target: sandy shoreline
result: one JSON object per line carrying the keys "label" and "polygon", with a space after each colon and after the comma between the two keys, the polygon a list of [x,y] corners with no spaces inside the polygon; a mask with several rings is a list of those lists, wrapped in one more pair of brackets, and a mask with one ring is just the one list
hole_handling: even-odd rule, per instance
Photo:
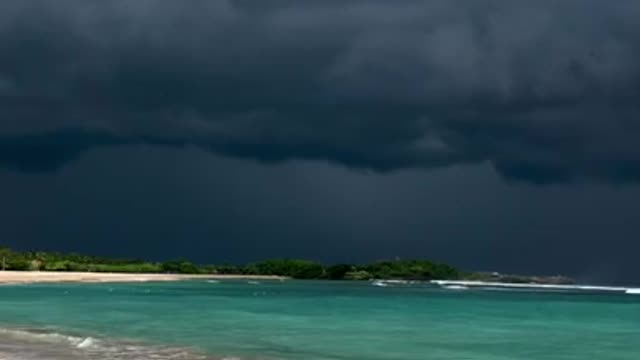
{"label": "sandy shoreline", "polygon": [[218,275],[214,274],[208,275],[157,274],[108,273],[70,272],[17,271],[0,271],[0,285],[5,284],[53,283],[60,282],[94,283],[125,282],[148,282],[177,281],[199,279],[231,280],[235,279],[258,280],[276,280],[285,279],[284,277],[274,276],[252,275]]}

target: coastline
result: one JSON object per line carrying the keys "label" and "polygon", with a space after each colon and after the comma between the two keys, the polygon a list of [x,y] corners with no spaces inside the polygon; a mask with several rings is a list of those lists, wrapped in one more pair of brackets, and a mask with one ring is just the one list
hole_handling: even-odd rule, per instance
{"label": "coastline", "polygon": [[36,271],[0,271],[0,285],[43,283],[59,283],[63,282],[82,283],[111,283],[134,282],[166,282],[190,280],[202,279],[219,280],[283,280],[288,278],[282,276],[260,275],[195,274],[191,275],[187,274],[168,274],[146,273],[108,273],[86,272],[58,272]]}

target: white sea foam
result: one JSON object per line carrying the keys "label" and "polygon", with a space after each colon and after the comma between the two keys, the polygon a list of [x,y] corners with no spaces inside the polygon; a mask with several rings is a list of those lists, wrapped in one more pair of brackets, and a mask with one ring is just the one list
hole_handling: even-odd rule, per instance
{"label": "white sea foam", "polygon": [[235,357],[211,357],[182,348],[175,347],[153,346],[129,342],[100,340],[93,337],[86,337],[63,334],[49,329],[26,329],[0,328],[0,360],[84,360],[88,359],[105,360],[141,360],[145,359],[164,360],[187,360],[242,359]]}
{"label": "white sea foam", "polygon": [[396,280],[392,279],[390,280],[381,280],[384,282],[390,284],[400,284],[405,285],[411,283],[407,280]]}
{"label": "white sea foam", "polygon": [[487,282],[479,281],[460,281],[438,280],[432,280],[431,283],[445,288],[453,286],[464,286],[469,288],[488,289],[521,290],[541,291],[574,291],[597,292],[613,292],[631,294],[640,294],[640,289],[623,287],[603,286],[581,285],[566,285],[544,284],[516,283]]}
{"label": "white sea foam", "polygon": [[93,338],[89,337],[88,337],[84,339],[77,344],[76,343],[76,347],[80,349],[84,349],[89,348],[95,346],[95,341]]}
{"label": "white sea foam", "polygon": [[447,285],[442,287],[452,290],[468,290],[469,288],[468,286],[460,285]]}
{"label": "white sea foam", "polygon": [[76,347],[89,347],[89,345],[95,345],[93,339],[89,337],[80,337],[63,334],[46,329],[6,329],[0,328],[0,334],[18,339],[30,341],[40,341],[55,344],[67,344]]}

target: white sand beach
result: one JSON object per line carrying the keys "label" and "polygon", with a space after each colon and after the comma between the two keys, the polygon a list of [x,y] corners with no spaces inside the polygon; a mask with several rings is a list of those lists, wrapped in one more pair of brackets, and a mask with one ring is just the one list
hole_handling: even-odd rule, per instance
{"label": "white sand beach", "polygon": [[0,271],[0,284],[17,284],[40,283],[67,282],[96,283],[121,282],[140,282],[163,281],[176,281],[196,279],[200,279],[231,280],[236,279],[259,280],[280,280],[285,278],[276,276],[246,275],[219,275],[215,274],[199,275],[167,274],[146,274],[124,273],[101,273],[79,272],[56,272],[34,271]]}

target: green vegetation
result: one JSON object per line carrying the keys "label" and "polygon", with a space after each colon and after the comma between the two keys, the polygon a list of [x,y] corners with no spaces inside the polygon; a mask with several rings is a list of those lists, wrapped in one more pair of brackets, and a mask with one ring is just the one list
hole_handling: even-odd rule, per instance
{"label": "green vegetation", "polygon": [[0,247],[0,269],[13,270],[52,271],[78,271],[101,272],[145,273],[152,273],[163,272],[160,264],[152,263],[141,260],[119,259],[114,259],[83,255],[79,254],[64,254],[53,252],[17,252],[5,247]]}
{"label": "green vegetation", "polygon": [[173,260],[160,263],[125,259],[114,259],[76,254],[64,254],[52,252],[19,252],[0,247],[0,253],[1,269],[9,270],[107,272],[138,273],[218,274],[277,275],[300,279],[360,280],[379,279],[412,279],[419,280],[442,279],[460,279],[460,271],[448,265],[419,260],[385,261],[363,265],[343,264],[327,266],[312,261],[292,259],[274,259],[243,265],[199,265],[184,259]]}
{"label": "green vegetation", "polygon": [[429,261],[413,260],[407,261],[392,261],[376,262],[361,269],[371,274],[377,279],[392,279],[396,278],[420,280],[431,279],[455,279],[459,277],[458,270],[448,265],[435,263]]}
{"label": "green vegetation", "polygon": [[301,279],[315,279],[324,278],[325,273],[325,269],[321,264],[310,261],[290,259],[273,259],[247,265],[244,269],[244,274],[267,275],[273,275],[286,276]]}

